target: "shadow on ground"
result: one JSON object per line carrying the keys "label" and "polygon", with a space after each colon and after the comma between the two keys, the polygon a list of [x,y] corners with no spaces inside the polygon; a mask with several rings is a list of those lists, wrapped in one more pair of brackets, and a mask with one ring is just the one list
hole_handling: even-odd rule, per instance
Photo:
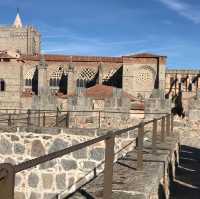
{"label": "shadow on ground", "polygon": [[200,149],[195,148],[188,146],[183,145],[181,146],[180,159],[180,163],[176,170],[176,177],[174,181],[170,183],[172,183],[170,187],[171,190],[170,199],[200,199]]}

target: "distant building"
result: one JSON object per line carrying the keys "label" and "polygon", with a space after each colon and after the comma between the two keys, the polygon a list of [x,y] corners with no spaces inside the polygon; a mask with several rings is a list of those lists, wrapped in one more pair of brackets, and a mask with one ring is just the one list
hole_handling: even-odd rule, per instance
{"label": "distant building", "polygon": [[32,55],[40,54],[40,34],[36,29],[31,26],[23,26],[19,13],[17,13],[16,17],[13,24],[11,26],[5,27],[0,27],[0,51],[13,51],[19,53],[19,54]]}
{"label": "distant building", "polygon": [[[170,96],[177,93],[179,88],[178,82],[182,83],[182,90],[191,94],[192,98],[199,86],[198,71],[186,71],[180,70],[176,71],[166,70],[166,65],[167,57],[145,53],[130,55],[115,57],[85,56],[56,55],[46,54],[44,58],[47,65],[47,69],[46,81],[52,93],[57,97],[57,101],[60,107],[65,110],[68,109],[68,98],[71,96],[79,96],[84,89],[93,88],[98,84],[103,86],[99,87],[101,90],[102,99],[105,99],[108,88],[113,87],[112,92],[118,89],[127,94],[142,101],[150,96],[154,88],[159,88]],[[33,95],[33,81],[36,70],[41,58],[40,49],[40,33],[31,26],[23,26],[20,16],[18,12],[12,27],[0,27],[0,106],[3,108],[25,108],[23,109],[31,108]],[[177,76],[178,80],[173,86],[172,83]],[[144,107],[140,104],[137,104],[137,107]],[[134,107],[134,99],[133,103],[129,106]],[[97,96],[90,96],[91,99]],[[42,85],[37,85],[41,87]]]}

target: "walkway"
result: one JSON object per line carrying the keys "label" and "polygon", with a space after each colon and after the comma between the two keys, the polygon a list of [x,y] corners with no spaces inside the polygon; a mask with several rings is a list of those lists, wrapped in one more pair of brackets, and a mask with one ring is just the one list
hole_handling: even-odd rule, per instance
{"label": "walkway", "polygon": [[181,140],[181,145],[180,164],[178,168],[177,167],[176,178],[173,184],[171,192],[171,199],[199,199],[200,197],[200,128],[196,126],[195,128],[188,125],[179,129]]}

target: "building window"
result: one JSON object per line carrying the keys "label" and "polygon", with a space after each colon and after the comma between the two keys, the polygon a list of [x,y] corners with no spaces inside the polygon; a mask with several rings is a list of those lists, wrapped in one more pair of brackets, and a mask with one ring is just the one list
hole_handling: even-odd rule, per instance
{"label": "building window", "polygon": [[5,91],[5,81],[1,79],[0,82],[0,91]]}
{"label": "building window", "polygon": [[32,80],[30,79],[26,79],[25,82],[25,86],[32,86]]}
{"label": "building window", "polygon": [[60,79],[56,78],[50,78],[49,85],[52,87],[59,87]]}
{"label": "building window", "polygon": [[84,79],[77,79],[76,84],[77,87],[86,88],[87,86],[88,81]]}

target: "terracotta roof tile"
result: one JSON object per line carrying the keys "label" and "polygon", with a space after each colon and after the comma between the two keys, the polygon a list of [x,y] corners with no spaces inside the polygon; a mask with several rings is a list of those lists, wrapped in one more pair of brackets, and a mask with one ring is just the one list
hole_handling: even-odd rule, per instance
{"label": "terracotta roof tile", "polygon": [[[67,62],[109,62],[122,63],[122,57],[108,57],[90,56],[75,56],[65,55],[61,55],[45,54],[44,56],[46,61],[50,61]],[[20,60],[37,61],[41,60],[40,59],[40,55],[30,56],[32,55],[22,55],[20,58]]]}

